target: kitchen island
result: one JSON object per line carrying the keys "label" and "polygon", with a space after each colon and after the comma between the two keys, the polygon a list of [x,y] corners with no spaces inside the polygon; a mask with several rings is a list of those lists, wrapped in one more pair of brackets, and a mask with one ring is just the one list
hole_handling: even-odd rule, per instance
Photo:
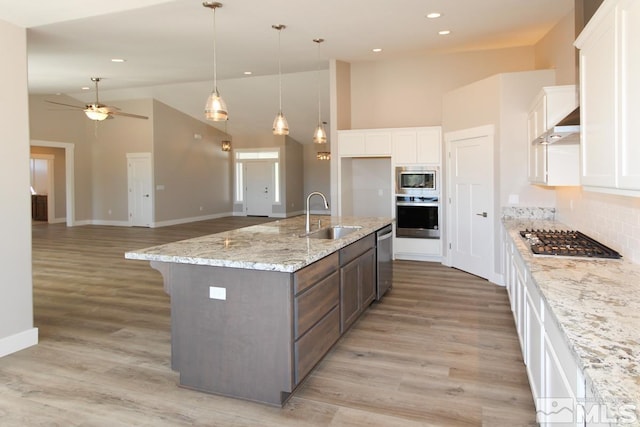
{"label": "kitchen island", "polygon": [[[375,298],[375,232],[391,223],[390,218],[312,216],[312,234],[306,234],[304,216],[287,219],[129,252],[124,258],[151,261],[151,266],[163,274],[165,291],[171,296],[171,368],[180,372],[180,384],[188,388],[280,406]],[[330,229],[338,226],[349,233],[339,238],[320,238],[313,232],[319,229]]]}
{"label": "kitchen island", "polygon": [[[526,241],[519,235],[519,231],[527,229],[566,230],[571,228],[554,220],[503,219],[504,232],[506,281],[530,381],[538,412],[540,422],[549,422],[555,417],[567,416],[577,422],[586,420],[599,425],[640,425],[640,299],[638,291],[640,284],[640,266],[625,260],[533,255]],[[555,407],[544,407],[550,403]]]}

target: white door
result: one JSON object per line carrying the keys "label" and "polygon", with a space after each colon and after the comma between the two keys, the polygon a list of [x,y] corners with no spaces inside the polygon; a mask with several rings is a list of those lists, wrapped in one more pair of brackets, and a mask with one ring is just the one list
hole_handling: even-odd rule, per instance
{"label": "white door", "polygon": [[150,227],[152,222],[153,196],[152,187],[152,178],[151,153],[127,153],[128,171],[128,196],[129,224],[131,226]]}
{"label": "white door", "polygon": [[256,216],[269,216],[272,212],[272,206],[274,201],[273,188],[273,182],[274,162],[264,161],[253,161],[251,162],[246,162],[244,167],[245,185],[245,206],[247,215]]}
{"label": "white door", "polygon": [[489,279],[494,267],[494,244],[493,179],[493,126],[485,126],[447,134],[449,190],[449,255],[452,266],[481,277]]}

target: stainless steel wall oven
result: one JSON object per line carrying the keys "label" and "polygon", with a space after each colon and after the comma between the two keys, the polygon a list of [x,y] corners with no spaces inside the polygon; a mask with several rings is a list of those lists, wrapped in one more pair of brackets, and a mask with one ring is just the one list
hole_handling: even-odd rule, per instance
{"label": "stainless steel wall oven", "polygon": [[396,196],[396,237],[423,238],[440,238],[439,215],[439,199],[435,197]]}

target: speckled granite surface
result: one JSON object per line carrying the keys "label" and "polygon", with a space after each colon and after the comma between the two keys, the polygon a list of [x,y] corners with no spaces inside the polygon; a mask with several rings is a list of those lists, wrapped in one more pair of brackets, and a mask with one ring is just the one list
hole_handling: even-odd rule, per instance
{"label": "speckled granite surface", "polygon": [[539,220],[555,220],[555,208],[531,207],[502,207],[502,219],[518,219],[525,218]]}
{"label": "speckled granite surface", "polygon": [[225,232],[132,251],[125,253],[125,258],[131,259],[217,266],[270,271],[293,272],[350,244],[392,222],[391,218],[363,217],[347,217],[311,216],[312,231],[318,229],[319,219],[323,228],[338,225],[363,227],[339,240],[316,239],[298,236],[305,233],[305,215],[286,219]]}
{"label": "speckled granite surface", "polygon": [[[534,256],[518,232],[527,228],[560,229],[571,229],[555,221],[515,219],[503,221],[505,228],[515,243],[543,297],[546,301],[556,322],[560,327],[579,364],[582,368],[595,396],[615,415],[621,410],[635,410],[635,420],[623,425],[640,425],[640,266],[624,260],[601,260]],[[631,417],[626,416],[624,422]]]}

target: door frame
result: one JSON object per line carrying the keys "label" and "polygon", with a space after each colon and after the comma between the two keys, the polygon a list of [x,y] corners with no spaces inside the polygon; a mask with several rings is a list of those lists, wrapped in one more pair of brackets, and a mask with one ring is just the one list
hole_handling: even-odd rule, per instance
{"label": "door frame", "polygon": [[61,148],[65,149],[65,178],[66,184],[65,188],[66,202],[66,225],[69,227],[76,225],[75,212],[75,180],[74,176],[75,170],[74,150],[75,146],[73,143],[39,140],[30,140],[30,146]]}
{"label": "door frame", "polygon": [[445,232],[446,239],[443,245],[443,259],[442,264],[450,267],[453,265],[450,247],[452,243],[452,229],[454,222],[452,215],[453,211],[452,207],[451,188],[453,180],[451,162],[451,157],[452,141],[489,136],[491,155],[493,159],[493,173],[491,177],[492,185],[490,190],[491,198],[490,205],[493,209],[493,216],[492,221],[489,221],[491,240],[491,250],[489,251],[490,269],[487,279],[493,283],[500,283],[500,279],[495,270],[496,251],[497,243],[496,235],[498,216],[498,211],[495,203],[496,199],[495,188],[497,180],[495,172],[499,166],[495,156],[495,125],[484,125],[482,126],[447,132],[444,135],[446,154],[446,185],[443,191],[443,200],[447,202],[440,205],[445,208],[446,222],[447,226]]}
{"label": "door frame", "polygon": [[128,224],[129,228],[133,226],[133,217],[131,214],[132,208],[135,204],[132,200],[133,194],[131,190],[132,187],[131,182],[131,169],[128,163],[133,159],[146,159],[149,163],[149,191],[150,215],[147,227],[152,228],[154,227],[155,210],[154,169],[152,153],[148,152],[142,152],[138,153],[126,153],[127,169],[127,200],[128,204],[127,208]]}

